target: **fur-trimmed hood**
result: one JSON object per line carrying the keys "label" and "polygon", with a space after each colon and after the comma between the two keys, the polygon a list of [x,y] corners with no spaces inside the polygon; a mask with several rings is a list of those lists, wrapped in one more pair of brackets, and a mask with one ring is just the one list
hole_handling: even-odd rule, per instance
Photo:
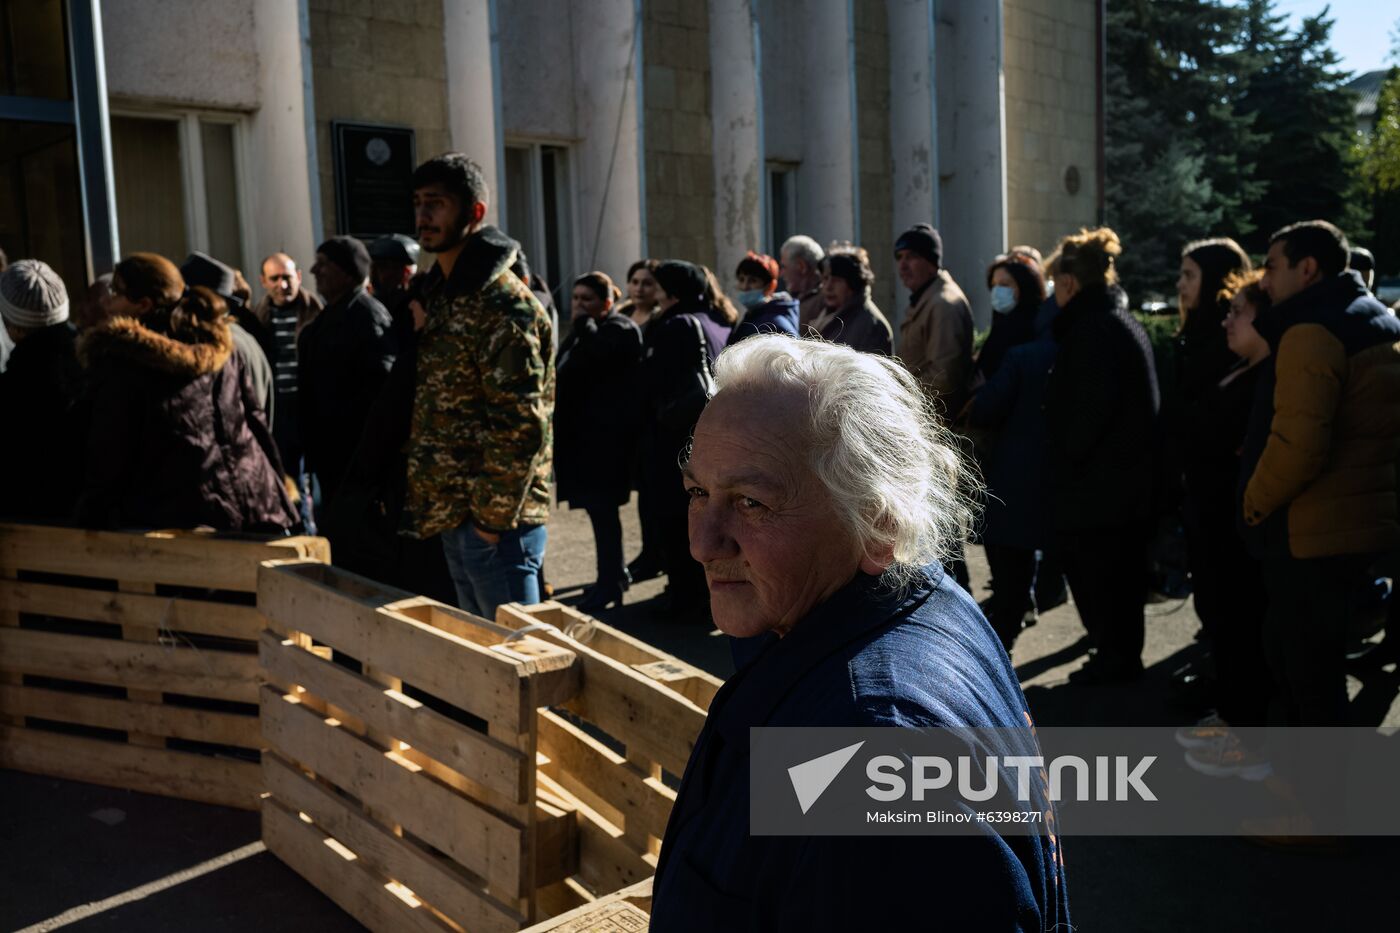
{"label": "fur-trimmed hood", "polygon": [[90,368],[105,360],[124,360],[138,366],[190,379],[216,372],[226,364],[234,348],[227,318],[207,322],[187,315],[178,325],[172,326],[172,316],[157,312],[142,319],[122,317],[112,319],[82,335],[78,344],[78,357],[84,368]]}

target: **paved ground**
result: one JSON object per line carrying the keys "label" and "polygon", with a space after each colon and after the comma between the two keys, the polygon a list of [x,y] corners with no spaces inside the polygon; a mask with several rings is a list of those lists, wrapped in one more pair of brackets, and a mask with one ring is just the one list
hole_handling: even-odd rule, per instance
{"label": "paved ground", "polygon": [[[353,921],[269,854],[257,851],[258,825],[254,814],[0,771],[0,930],[24,929],[68,913],[66,929],[75,931],[331,931],[359,929]],[[1075,928],[1086,931],[1210,931],[1393,928],[1392,900],[1400,874],[1400,849],[1392,839],[1359,840],[1345,855],[1326,857],[1273,852],[1230,838],[1076,838],[1064,842]],[[1041,724],[1177,724],[1189,715],[1167,703],[1169,672],[1198,652],[1193,639],[1197,622],[1189,602],[1150,605],[1144,682],[1129,688],[1075,688],[1064,677],[1081,663],[1086,644],[1072,604],[1051,611],[1023,635],[1014,658],[1033,712]],[[692,626],[675,626],[650,617],[648,601],[661,590],[661,580],[634,586],[623,609],[605,614],[607,620],[723,677],[732,671],[724,638]],[[593,576],[592,539],[584,513],[560,511],[552,524],[547,572],[560,598],[570,601]],[[1354,699],[1372,721],[1400,726],[1400,676],[1393,666],[1351,683]],[[974,590],[980,597],[988,574],[980,549],[969,552]],[[635,513],[627,509],[625,527],[629,555],[637,550]],[[937,890],[931,878],[930,919],[936,922],[938,898],[958,895]]]}

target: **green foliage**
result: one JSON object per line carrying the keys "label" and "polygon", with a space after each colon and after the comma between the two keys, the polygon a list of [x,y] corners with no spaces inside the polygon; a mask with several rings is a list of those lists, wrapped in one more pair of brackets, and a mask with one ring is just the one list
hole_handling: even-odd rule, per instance
{"label": "green foliage", "polygon": [[1352,145],[1354,97],[1343,90],[1348,75],[1337,69],[1338,58],[1328,45],[1332,24],[1323,11],[1289,32],[1271,0],[1109,0],[1106,122],[1107,220],[1125,243],[1119,271],[1133,301],[1173,294],[1182,245],[1205,236],[1233,236],[1252,252],[1261,253],[1271,231],[1295,219],[1330,219],[1356,238],[1363,237],[1368,216],[1357,181],[1359,161]]}
{"label": "green foliage", "polygon": [[1360,141],[1357,154],[1363,179],[1372,190],[1379,193],[1400,192],[1400,68],[1393,68],[1379,92],[1375,124],[1371,134]]}

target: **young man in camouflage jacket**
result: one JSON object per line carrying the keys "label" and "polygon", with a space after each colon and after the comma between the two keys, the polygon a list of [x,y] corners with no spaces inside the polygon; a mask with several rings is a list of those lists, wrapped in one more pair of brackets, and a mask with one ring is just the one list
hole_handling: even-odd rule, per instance
{"label": "young man in camouflage jacket", "polygon": [[483,224],[488,190],[480,167],[460,153],[449,153],[419,165],[413,176],[416,222],[422,248],[437,254],[437,264],[424,281],[414,312],[422,318],[418,340],[418,366],[407,460],[407,494],[402,531],[418,538],[440,533],[461,608],[492,620],[503,602],[538,602],[550,499],[554,389],[551,320],[527,285],[510,272],[518,245],[494,227]]}

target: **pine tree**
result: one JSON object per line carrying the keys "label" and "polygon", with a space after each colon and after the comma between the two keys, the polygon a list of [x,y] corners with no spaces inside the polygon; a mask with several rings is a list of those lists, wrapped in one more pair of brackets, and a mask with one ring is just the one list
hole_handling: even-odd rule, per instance
{"label": "pine tree", "polygon": [[1253,126],[1254,117],[1232,107],[1249,75],[1251,62],[1241,38],[1246,22],[1245,9],[1223,0],[1109,0],[1106,125],[1107,219],[1124,240],[1125,252],[1119,269],[1133,298],[1170,295],[1177,272],[1180,248],[1186,241],[1208,235],[1236,235],[1250,224],[1245,206],[1262,194],[1264,186],[1255,179],[1254,155],[1265,141]]}
{"label": "pine tree", "polygon": [[1257,154],[1256,179],[1265,185],[1264,192],[1245,206],[1251,230],[1243,231],[1241,242],[1252,252],[1263,252],[1271,232],[1293,221],[1318,218],[1333,221],[1355,239],[1365,236],[1367,215],[1365,194],[1358,184],[1358,167],[1353,144],[1355,98],[1344,86],[1350,75],[1338,68],[1339,58],[1328,44],[1333,23],[1326,10],[1304,19],[1296,32],[1290,34],[1279,26],[1282,18],[1273,13],[1273,0],[1249,0],[1246,8],[1245,59],[1255,64],[1236,106],[1239,113],[1254,116],[1254,126],[1269,142]]}

